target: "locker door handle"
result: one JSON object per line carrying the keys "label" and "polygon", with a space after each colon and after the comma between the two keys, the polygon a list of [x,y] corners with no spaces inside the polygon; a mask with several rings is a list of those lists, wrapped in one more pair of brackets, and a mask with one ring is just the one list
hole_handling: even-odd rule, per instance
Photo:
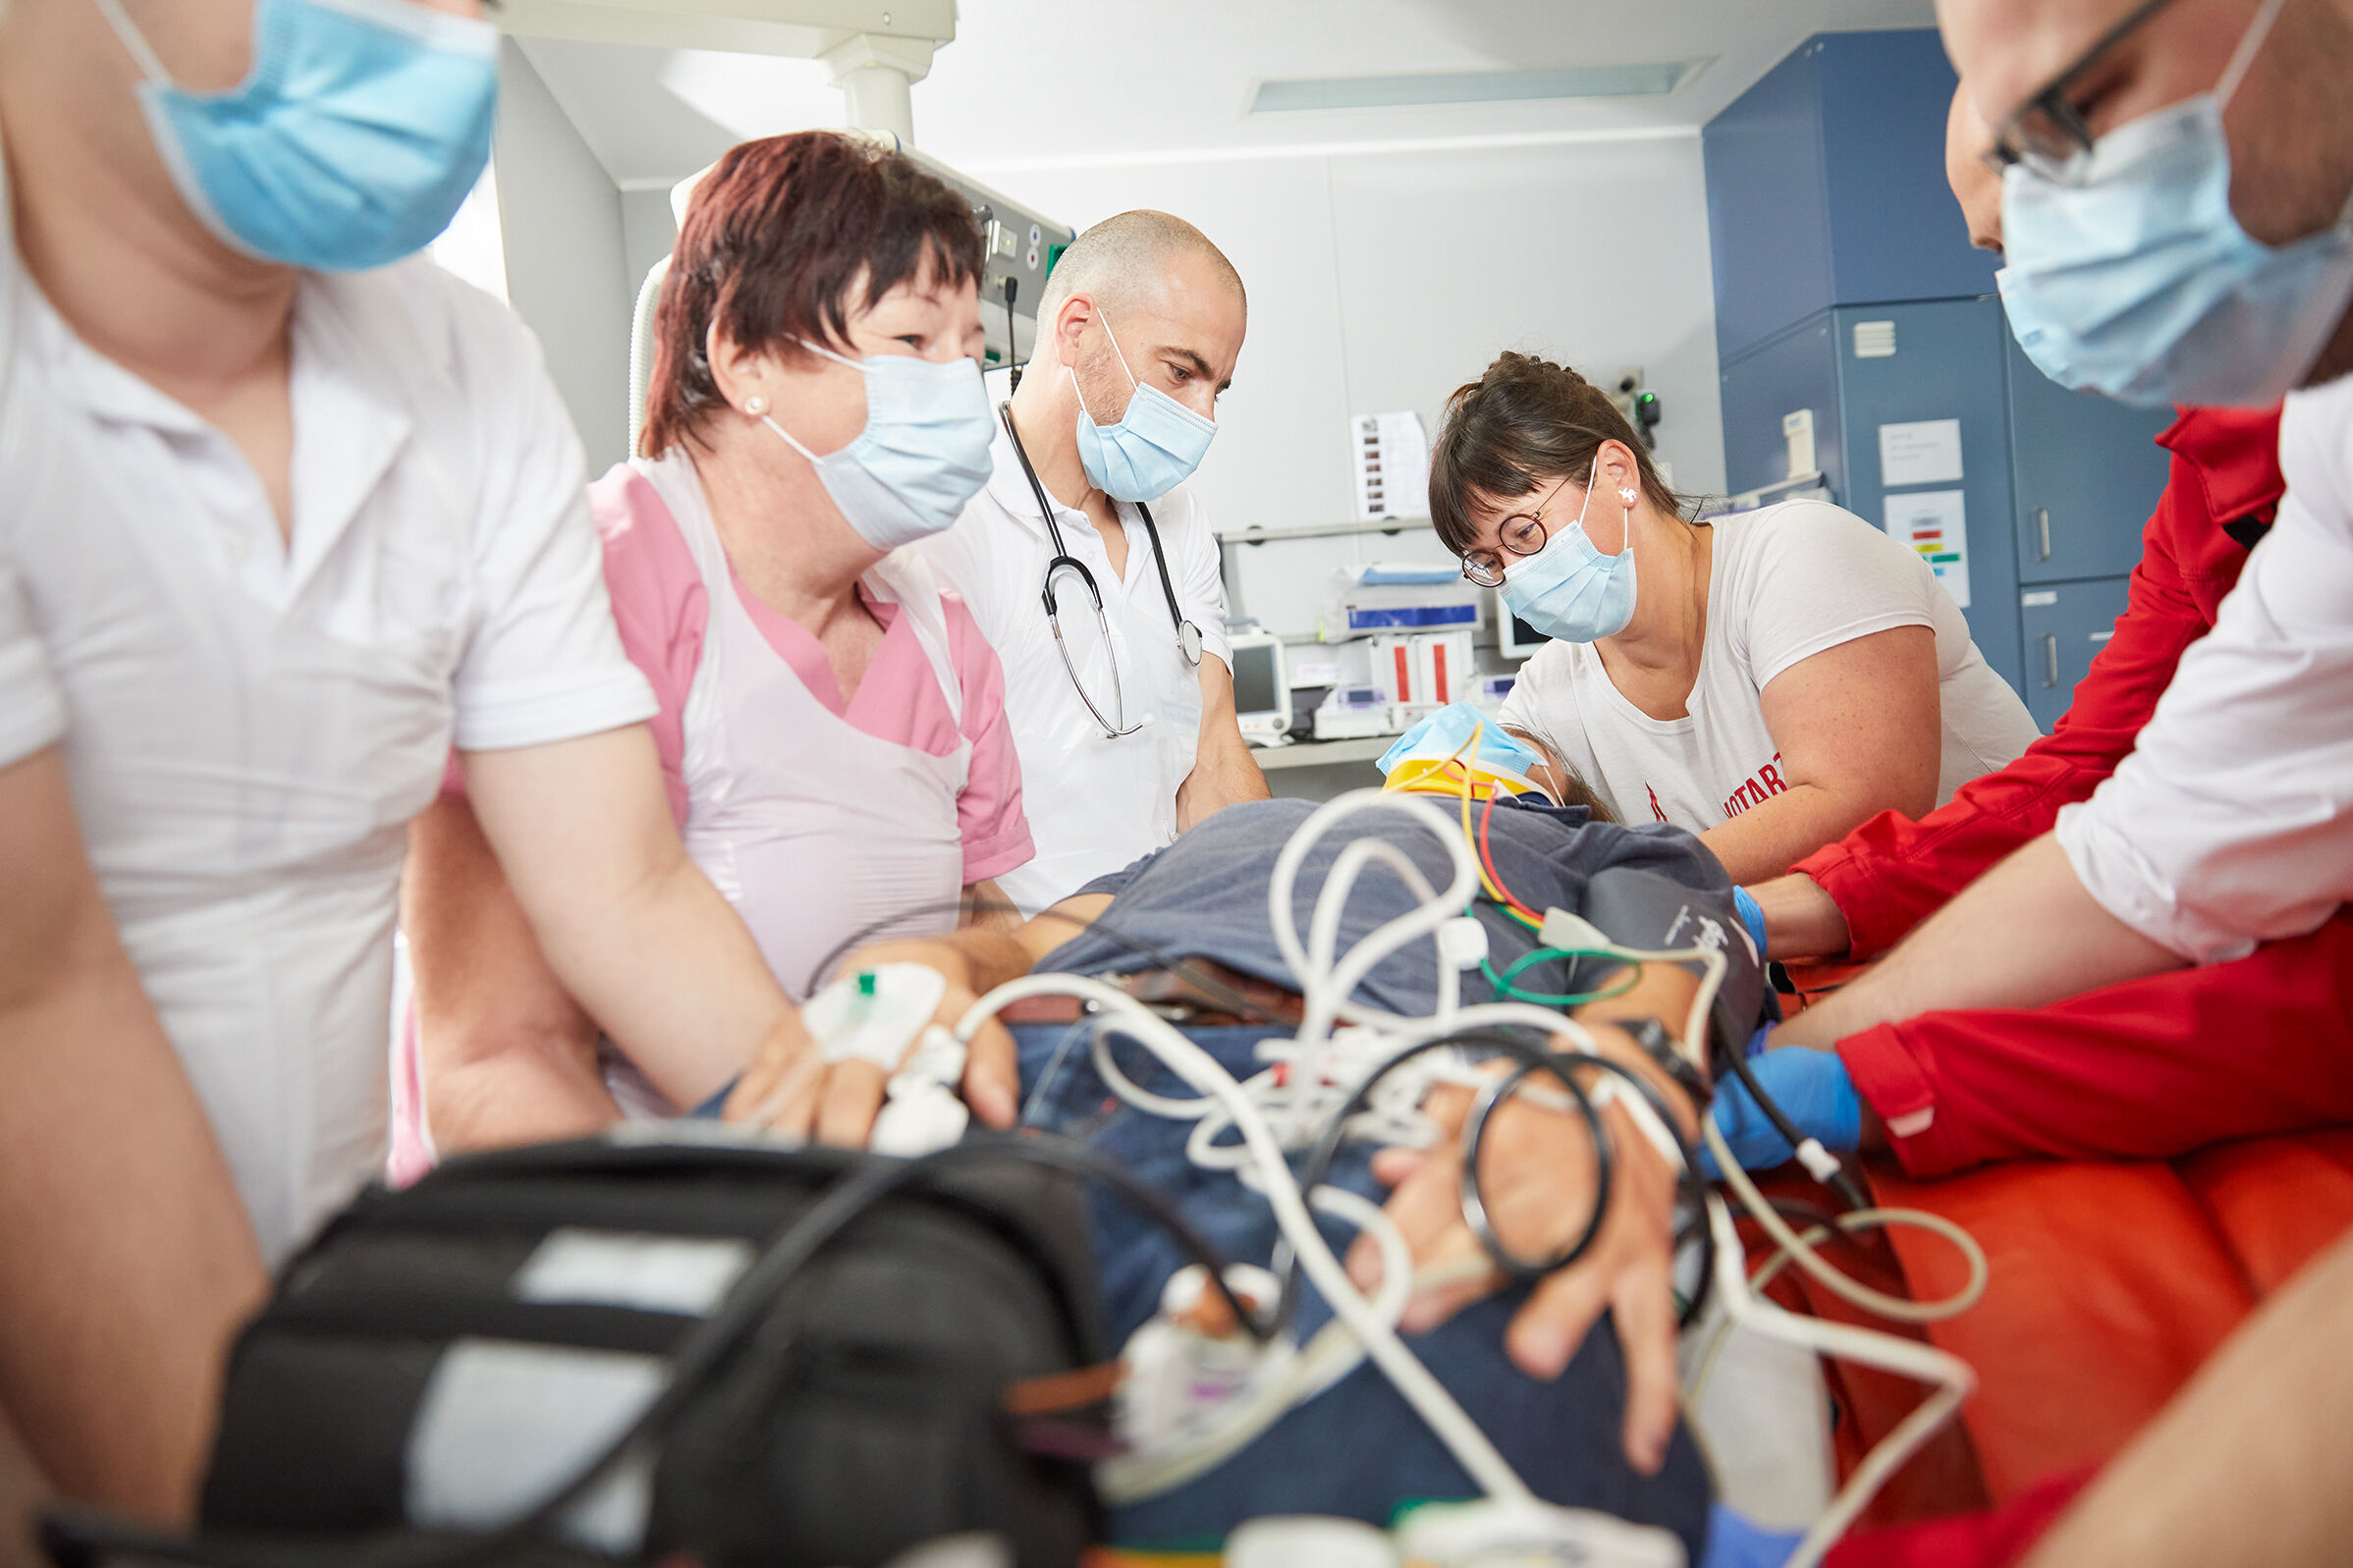
{"label": "locker door handle", "polygon": [[2042,639],[2046,668],[2044,690],[2055,689],[2059,682],[2059,669],[2057,640],[2054,634],[2045,633]]}
{"label": "locker door handle", "polygon": [[2052,546],[2049,509],[2038,509],[2035,514],[2038,532],[2039,552],[2038,562],[2046,563],[2052,558]]}

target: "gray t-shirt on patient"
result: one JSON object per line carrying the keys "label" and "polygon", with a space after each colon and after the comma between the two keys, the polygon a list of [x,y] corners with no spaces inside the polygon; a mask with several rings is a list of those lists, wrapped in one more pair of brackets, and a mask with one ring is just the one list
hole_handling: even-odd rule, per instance
{"label": "gray t-shirt on patient", "polygon": [[[1537,912],[1556,907],[1586,917],[1619,946],[1657,950],[1719,944],[1731,960],[1717,1012],[1722,1032],[1744,1041],[1763,1004],[1763,981],[1722,866],[1692,834],[1665,825],[1622,826],[1592,822],[1585,810],[1508,797],[1497,805],[1488,824],[1488,845],[1501,886]],[[1085,974],[1122,973],[1160,965],[1121,938],[1171,960],[1197,956],[1286,987],[1295,987],[1269,926],[1268,893],[1277,855],[1317,804],[1277,798],[1241,803],[1217,813],[1168,846],[1079,891],[1116,896],[1099,925],[1050,954],[1040,969]],[[1318,895],[1334,862],[1350,841],[1371,833],[1397,846],[1439,890],[1453,880],[1448,849],[1399,812],[1362,813],[1327,833],[1303,861],[1292,890],[1296,927],[1304,940]],[[1427,1015],[1437,1004],[1435,946],[1425,937],[1378,964],[1357,999],[1400,1015]],[[1419,902],[1396,874],[1375,862],[1359,873],[1341,921],[1338,953]],[[1488,935],[1492,965],[1499,974],[1538,946],[1536,934],[1481,896],[1473,907]],[[1551,994],[1590,989],[1601,971],[1589,963],[1580,978],[1560,961],[1531,966],[1515,983],[1522,990]],[[1491,1000],[1495,991],[1475,968],[1462,978],[1464,1002]]]}

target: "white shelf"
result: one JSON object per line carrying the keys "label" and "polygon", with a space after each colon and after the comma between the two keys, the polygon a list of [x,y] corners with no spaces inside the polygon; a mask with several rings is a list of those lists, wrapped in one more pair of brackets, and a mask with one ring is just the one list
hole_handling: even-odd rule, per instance
{"label": "white shelf", "polygon": [[1373,763],[1395,743],[1396,736],[1392,734],[1332,741],[1311,741],[1271,748],[1252,748],[1252,757],[1263,771],[1321,766]]}

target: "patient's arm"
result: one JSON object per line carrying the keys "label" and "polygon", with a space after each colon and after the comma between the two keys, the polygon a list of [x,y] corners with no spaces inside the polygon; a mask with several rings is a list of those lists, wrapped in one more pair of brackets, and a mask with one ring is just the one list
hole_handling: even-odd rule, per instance
{"label": "patient's arm", "polygon": [[[1622,1440],[1630,1463],[1647,1475],[1662,1465],[1678,1417],[1671,1230],[1676,1172],[1619,1107],[1604,1111],[1615,1162],[1609,1214],[1590,1253],[1542,1282],[1506,1330],[1505,1351],[1526,1374],[1546,1380],[1560,1376],[1604,1309],[1612,1313],[1626,1364],[1628,1390]],[[1492,1117],[1483,1153],[1482,1197],[1499,1239],[1522,1257],[1550,1253],[1573,1241],[1588,1219],[1595,1165],[1582,1117],[1514,1099]],[[1413,1250],[1419,1276],[1434,1279],[1410,1304],[1401,1326],[1426,1331],[1504,1282],[1460,1215],[1460,1132],[1470,1098],[1465,1090],[1439,1090],[1425,1108],[1447,1135],[1433,1150],[1385,1150],[1374,1162],[1375,1176],[1395,1186],[1388,1210]],[[1698,982],[1679,966],[1652,964],[1625,995],[1578,1009],[1603,1054],[1642,1074],[1676,1113],[1686,1135],[1696,1135],[1696,1115],[1686,1097],[1612,1020],[1655,1017],[1672,1024],[1690,1008]],[[1352,1275],[1368,1288],[1380,1275],[1379,1252],[1369,1238],[1360,1238],[1349,1259]]]}

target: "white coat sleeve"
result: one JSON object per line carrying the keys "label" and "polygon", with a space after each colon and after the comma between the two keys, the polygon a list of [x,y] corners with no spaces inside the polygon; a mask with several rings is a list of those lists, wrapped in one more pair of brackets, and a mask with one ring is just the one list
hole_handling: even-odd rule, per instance
{"label": "white coat sleeve", "polygon": [[52,674],[11,548],[0,540],[0,768],[21,760],[61,738],[65,728],[65,712],[61,693]]}
{"label": "white coat sleeve", "polygon": [[[2088,802],[2067,807],[2058,818],[2057,837],[2086,891],[2118,919],[2185,958],[2208,963],[2243,956],[2259,942],[2300,935],[2317,927],[2353,894],[2353,489],[2345,483],[2346,448],[2353,431],[2353,396],[2333,394],[2291,399],[2281,448],[2290,486],[2271,534],[2257,548],[2211,634],[2189,649],[2133,752]],[[2349,417],[2322,422],[2314,414],[2340,410]],[[2318,396],[2322,409],[2298,405]]]}
{"label": "white coat sleeve", "polygon": [[583,454],[575,429],[527,331],[495,301],[469,293],[456,303],[465,380],[487,425],[473,542],[474,577],[480,610],[455,681],[455,744],[463,750],[508,749],[574,738],[640,722],[659,711],[654,694],[620,643],[604,579],[602,552],[586,497]]}

